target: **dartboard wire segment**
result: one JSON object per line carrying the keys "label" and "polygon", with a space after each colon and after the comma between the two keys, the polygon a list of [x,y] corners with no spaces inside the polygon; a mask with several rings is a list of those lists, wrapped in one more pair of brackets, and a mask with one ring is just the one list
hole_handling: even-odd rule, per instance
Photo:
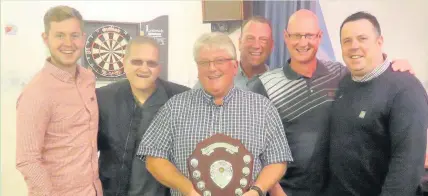
{"label": "dartboard wire segment", "polygon": [[126,31],[119,27],[114,25],[107,25],[99,28],[95,30],[92,34],[88,36],[85,47],[85,56],[86,60],[91,68],[98,74],[105,77],[111,77],[109,78],[119,77],[124,74],[123,61],[127,45],[132,37]]}

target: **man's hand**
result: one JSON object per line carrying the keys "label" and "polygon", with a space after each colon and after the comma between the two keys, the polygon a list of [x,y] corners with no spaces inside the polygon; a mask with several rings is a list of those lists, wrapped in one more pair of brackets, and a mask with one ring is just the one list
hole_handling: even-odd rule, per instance
{"label": "man's hand", "polygon": [[178,191],[186,196],[201,196],[197,194],[190,180],[183,175],[175,166],[175,165],[168,160],[167,159],[149,156],[146,156],[146,168],[152,175],[156,180],[165,186]]}
{"label": "man's hand", "polygon": [[269,195],[272,196],[287,196],[285,192],[284,192],[282,188],[279,184],[280,183],[276,183],[269,191]]}
{"label": "man's hand", "polygon": [[249,190],[249,191],[243,194],[243,196],[259,196],[258,192],[254,190]]}
{"label": "man's hand", "polygon": [[403,59],[397,59],[392,61],[392,68],[394,71],[407,72],[407,71],[412,74],[415,74],[413,69],[409,62],[407,60]]}
{"label": "man's hand", "polygon": [[190,193],[185,196],[202,196],[198,193],[197,193],[193,188]]}

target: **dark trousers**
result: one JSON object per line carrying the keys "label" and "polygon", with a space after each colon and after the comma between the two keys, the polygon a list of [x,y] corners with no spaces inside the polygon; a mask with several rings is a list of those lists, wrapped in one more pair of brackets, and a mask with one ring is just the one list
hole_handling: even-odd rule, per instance
{"label": "dark trousers", "polygon": [[420,186],[418,188],[418,194],[416,195],[421,196],[428,196],[428,170],[426,169],[425,168],[425,173],[421,180]]}

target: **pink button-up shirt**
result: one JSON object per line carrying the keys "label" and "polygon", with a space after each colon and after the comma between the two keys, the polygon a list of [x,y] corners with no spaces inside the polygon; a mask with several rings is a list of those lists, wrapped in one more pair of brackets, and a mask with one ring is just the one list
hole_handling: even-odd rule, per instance
{"label": "pink button-up shirt", "polygon": [[71,74],[56,67],[47,60],[44,67],[31,81],[25,88],[19,97],[17,103],[17,139],[16,164],[17,168],[23,175],[28,187],[29,196],[102,196],[102,190],[98,172],[97,140],[98,124],[98,107],[95,92],[95,77],[92,72],[78,65],[76,80]]}

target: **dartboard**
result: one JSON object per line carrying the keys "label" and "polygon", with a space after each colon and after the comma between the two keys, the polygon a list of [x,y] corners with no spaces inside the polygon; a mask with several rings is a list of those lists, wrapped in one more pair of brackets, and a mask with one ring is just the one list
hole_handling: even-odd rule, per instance
{"label": "dartboard", "polygon": [[124,58],[126,47],[128,43],[131,38],[128,32],[117,26],[111,25],[107,25],[96,29],[93,33],[88,36],[85,47],[85,56],[88,63],[91,68],[98,74],[105,77],[121,77],[124,73],[123,63],[122,59]]}

